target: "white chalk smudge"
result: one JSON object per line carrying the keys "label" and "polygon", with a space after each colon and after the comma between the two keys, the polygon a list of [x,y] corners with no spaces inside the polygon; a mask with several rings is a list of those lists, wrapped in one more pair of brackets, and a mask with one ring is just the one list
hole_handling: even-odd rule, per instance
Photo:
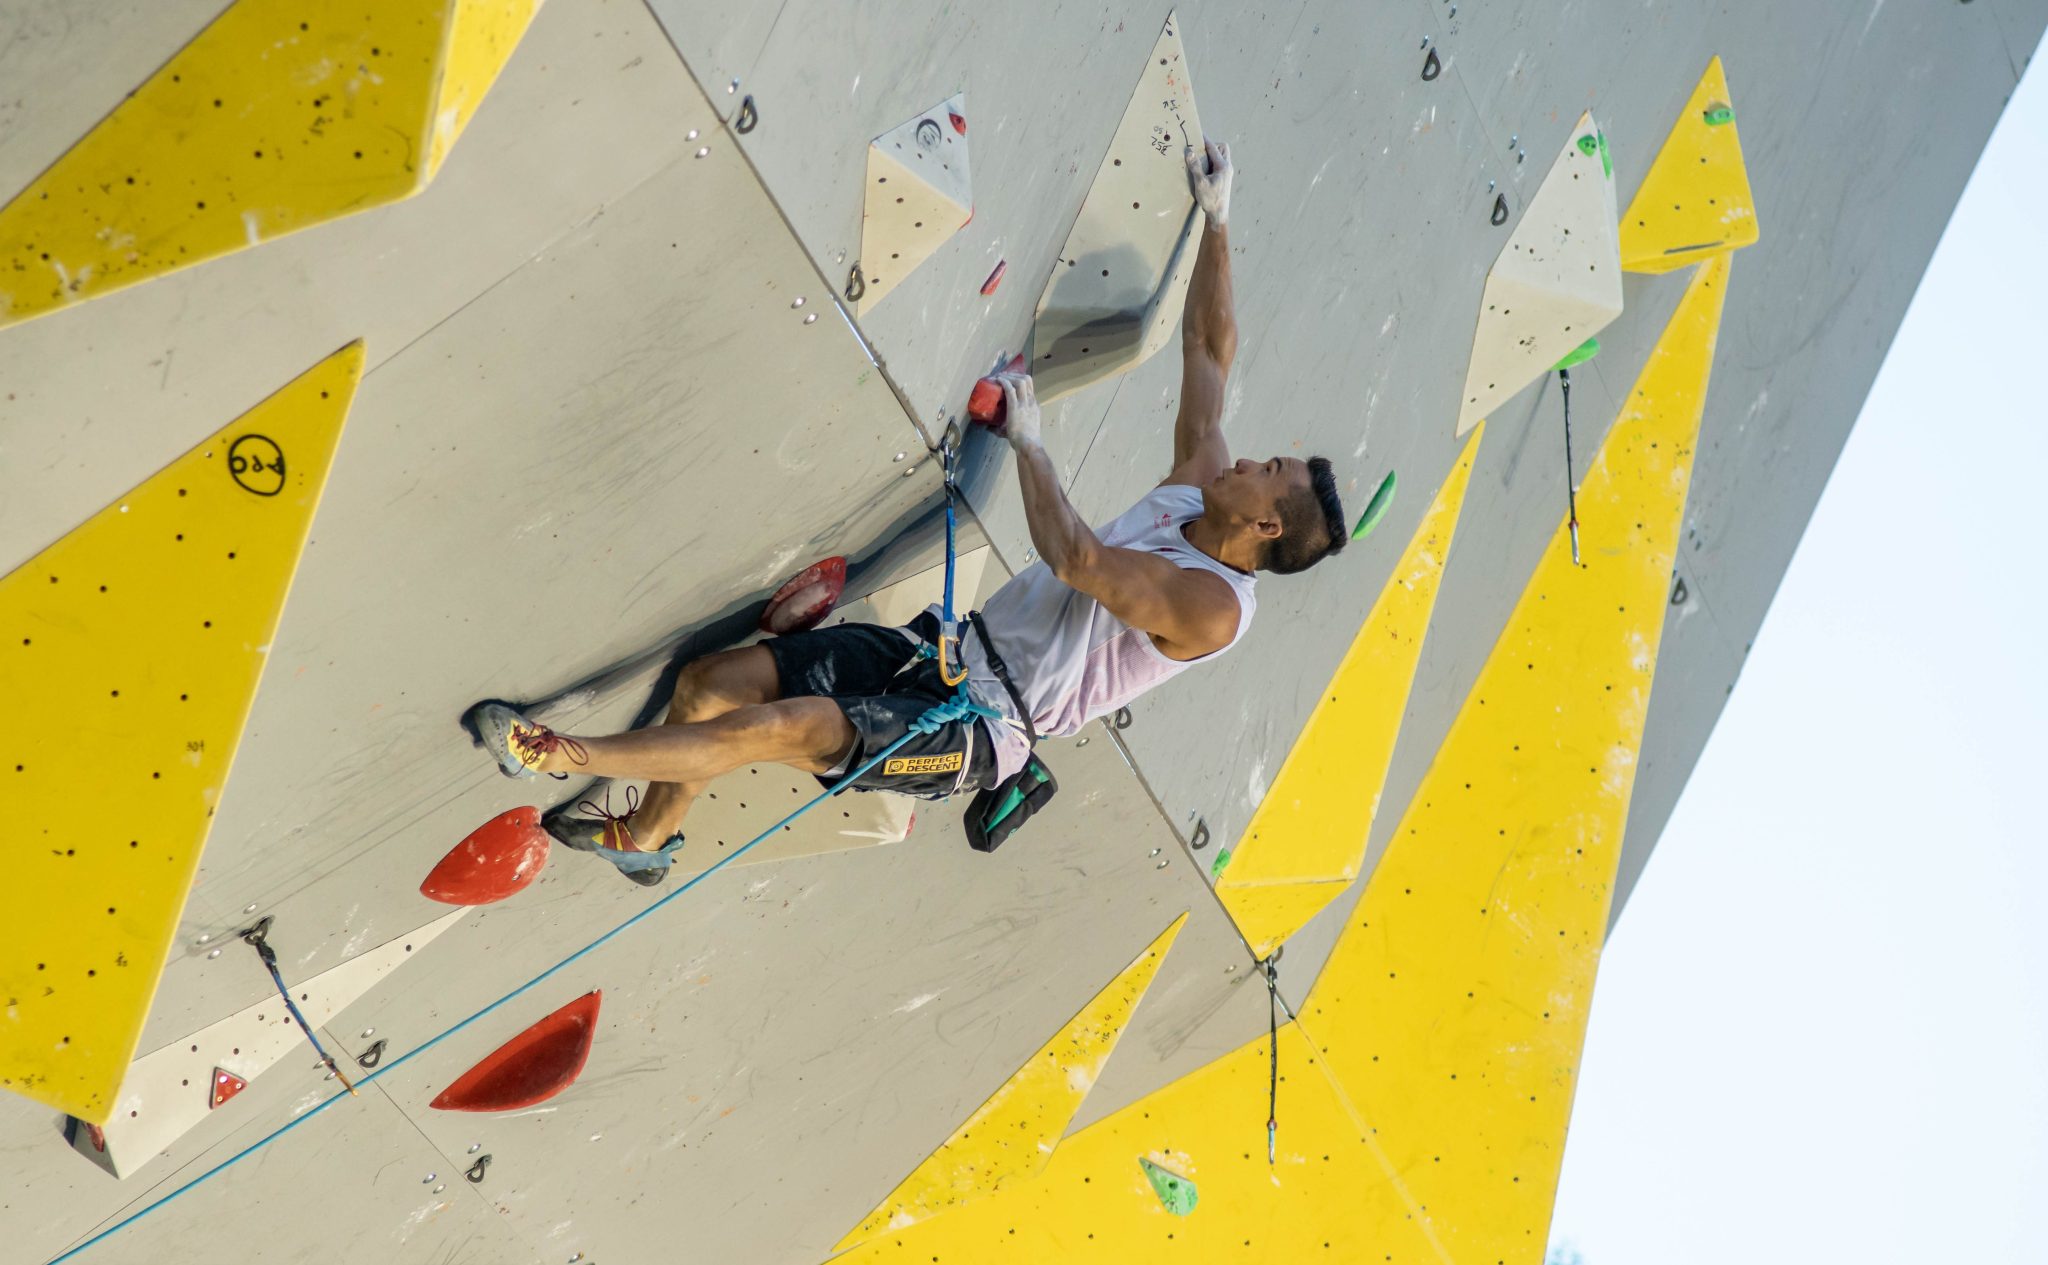
{"label": "white chalk smudge", "polygon": [[908,1014],[916,1011],[942,996],[945,989],[934,992],[921,994],[913,997],[900,1006],[893,1009],[890,1013],[899,1014]]}

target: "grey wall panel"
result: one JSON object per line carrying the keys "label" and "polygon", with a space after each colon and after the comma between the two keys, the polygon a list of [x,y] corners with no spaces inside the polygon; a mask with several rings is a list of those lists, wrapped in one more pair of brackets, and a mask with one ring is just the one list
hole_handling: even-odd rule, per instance
{"label": "grey wall panel", "polygon": [[[682,157],[598,218],[507,278],[365,380],[209,845],[186,931],[226,931],[248,902],[280,912],[301,892],[315,909],[301,970],[320,970],[369,926],[335,914],[360,908],[378,940],[425,919],[414,886],[440,853],[501,808],[554,790],[505,784],[454,725],[474,698],[545,696],[743,596],[757,599],[818,554],[867,547],[928,499],[933,489],[891,461],[908,427],[882,385],[856,386],[869,365],[848,332],[830,317],[806,326],[791,299],[816,288],[730,148],[710,160]],[[149,1033],[168,1041],[227,999],[166,987]],[[726,372],[736,360],[761,365],[759,374]]]}
{"label": "grey wall panel", "polygon": [[[650,16],[639,5],[558,0],[544,7],[432,185],[412,199],[316,227],[5,330],[0,347],[0,466],[9,476],[8,496],[0,497],[0,570],[19,564],[106,503],[348,341],[362,336],[373,370],[498,280],[679,156],[687,127],[709,128],[711,119]],[[131,29],[125,6],[76,4],[64,22],[41,10],[1,52],[0,82],[45,106],[0,117],[0,200],[26,185],[191,34],[161,30],[155,7],[139,30]],[[194,30],[212,14],[186,14]]]}
{"label": "grey wall panel", "polygon": [[655,14],[720,119],[731,119],[743,99],[742,87],[751,92],[751,82],[743,83],[766,41],[788,6],[782,4],[756,3],[726,4],[705,0],[647,0],[647,7]]}
{"label": "grey wall panel", "polygon": [[[1233,228],[1242,344],[1228,414],[1239,453],[1329,452],[1357,509],[1388,467],[1403,490],[1376,536],[1308,577],[1267,579],[1247,644],[1143,701],[1127,741],[1142,783],[1099,729],[1053,744],[1061,800],[993,858],[961,845],[957,806],[930,806],[904,844],[733,870],[379,1085],[392,1099],[343,1104],[114,1244],[100,1260],[616,1260],[689,1250],[708,1259],[814,1261],[1183,908],[1193,916],[1075,1122],[1083,1125],[1264,1032],[1265,996],[1182,834],[1199,815],[1220,845],[1240,831],[1459,450],[1450,430],[1483,276],[1510,228],[1488,225],[1492,180],[1518,211],[1581,108],[1608,128],[1625,200],[1711,52],[1727,57],[1765,238],[1737,259],[1679,566],[1690,600],[1670,611],[1618,891],[1638,872],[1710,728],[1960,186],[2048,14],[2048,0],[1790,10],[1767,4],[1448,5],[1316,1],[1258,8],[1188,3],[1179,12],[1203,120],[1233,143],[1241,171]],[[194,941],[271,912],[288,976],[307,975],[438,915],[416,883],[463,833],[501,809],[563,792],[497,778],[453,727],[461,706],[486,693],[544,698],[618,668],[578,715],[625,724],[664,646],[730,618],[815,556],[895,544],[876,579],[930,559],[934,478],[902,402],[929,427],[1003,348],[1014,348],[1167,6],[709,5],[553,0],[427,195],[4,332],[0,537],[16,562],[349,337],[368,331],[372,357],[144,1045],[163,1042],[264,995],[266,980],[238,945],[212,960]],[[1564,508],[1557,391],[1530,388],[1490,419],[1367,858],[1377,859]],[[569,856],[513,901],[473,913],[328,1029],[350,1055],[378,1035],[403,1052],[648,903],[594,860]],[[861,154],[869,137],[964,87],[977,183],[976,218],[865,321],[881,373],[825,297],[858,247]],[[110,9],[23,5],[0,64],[50,110],[0,103],[0,185],[22,185],[219,6],[178,4],[124,26]],[[1180,367],[1175,350],[1053,408],[1047,434],[1084,514],[1107,518],[1164,473]],[[586,987],[606,989],[605,1023],[584,1081],[549,1105],[503,1118],[446,1116],[423,1104],[486,1050]],[[0,1099],[5,1224],[44,1255],[139,1194],[65,1152],[43,1108]],[[1581,473],[1678,298],[1683,278],[1632,278],[1601,358],[1574,377]],[[296,1063],[266,1075],[176,1149],[177,1163],[254,1138],[319,1085]],[[1029,559],[1008,463],[986,443],[969,454],[971,497],[1010,565]],[[436,1211],[420,1178],[455,1166],[477,1142],[496,1157],[481,1198]],[[1300,997],[1357,891],[1290,943],[1282,979]],[[738,144],[714,120],[750,92],[762,122]],[[1419,79],[1425,34],[1446,60],[1434,83]],[[1010,267],[993,299],[976,291],[997,257]],[[321,1191],[321,1218],[282,1218]]]}
{"label": "grey wall panel", "polygon": [[[382,1092],[373,1086],[302,1125],[277,1143],[93,1247],[79,1259],[98,1265],[198,1265],[229,1260],[257,1265],[336,1265],[368,1259],[440,1265],[560,1265],[579,1244],[523,1237],[513,1223],[496,1212],[494,1190],[464,1181],[462,1151],[439,1152]],[[63,1144],[51,1112],[11,1096],[0,1102],[0,1160],[10,1174],[0,1205],[9,1262],[43,1262],[234,1154],[334,1091],[307,1059],[276,1067],[214,1113],[164,1160],[127,1183],[117,1183]]]}
{"label": "grey wall panel", "polygon": [[[723,872],[544,985],[394,1074],[386,1087],[442,1152],[460,1156],[473,1140],[494,1154],[492,1196],[521,1234],[538,1238],[562,1226],[597,1259],[656,1259],[682,1241],[701,1260],[816,1261],[1184,909],[1192,914],[1086,1110],[1098,1115],[1250,1038],[1265,1025],[1263,992],[1230,983],[1250,971],[1241,943],[1107,742],[1053,744],[1062,796],[1003,850],[987,856],[966,848],[955,812],[933,806],[903,845]],[[376,994],[334,1021],[346,1049],[360,1048],[366,1026],[404,1050],[528,977],[650,899],[610,876],[597,892],[539,887],[457,929],[463,948],[416,962],[407,988]],[[424,1104],[475,1059],[556,1006],[598,986],[605,990],[601,1028],[588,1068],[574,1087],[541,1107],[494,1117],[432,1112]]]}
{"label": "grey wall panel", "polygon": [[1998,24],[2012,78],[2015,83],[2030,64],[2041,40],[2043,22],[2037,6],[2030,0],[1985,0]]}
{"label": "grey wall panel", "polygon": [[8,197],[35,178],[160,66],[228,6],[221,0],[171,0],[141,8],[76,0],[11,0],[6,11],[7,36],[0,44],[0,84],[8,85],[0,104],[0,188]]}
{"label": "grey wall panel", "polygon": [[[1620,895],[1642,863],[1719,709],[1710,698],[1670,698],[1701,680],[1718,693],[1756,627],[1949,209],[2048,11],[2004,0],[1971,8],[1933,3],[1787,12],[1780,6],[1544,6],[1328,5],[1178,10],[1205,125],[1233,140],[1242,174],[1233,231],[1242,352],[1231,392],[1231,435],[1240,452],[1327,450],[1338,458],[1355,506],[1388,467],[1405,472],[1403,500],[1371,545],[1312,578],[1264,585],[1265,618],[1236,655],[1145,700],[1130,748],[1180,830],[1198,816],[1225,840],[1240,830],[1455,451],[1431,418],[1449,415],[1463,366],[1479,286],[1501,236],[1483,223],[1493,181],[1518,213],[1578,110],[1592,108],[1613,142],[1624,207],[1710,55],[1726,58],[1765,234],[1738,262],[1687,524],[1698,588],[1719,612],[1722,638],[1675,637],[1647,736]],[[976,56],[990,33],[1016,23],[1009,11],[838,12],[787,5],[746,78],[768,119],[839,120],[839,136],[766,124],[743,143],[814,259],[833,277],[858,253],[859,158],[866,138],[961,87],[974,120],[977,219],[864,322],[880,356],[927,424],[951,411],[996,350],[1021,344],[1042,277],[1095,163],[1078,127],[1045,127],[1045,83],[1061,82],[1061,117],[1095,122],[1100,147],[1123,104],[1131,47],[1153,37],[1163,13],[1033,14],[1035,36],[1002,60]],[[1564,482],[1554,394],[1531,389],[1494,418],[1371,850],[1378,852],[1558,517]],[[1151,483],[1174,416],[1178,366],[1172,352],[1049,410],[1048,439],[1084,515],[1106,519]],[[1678,295],[1669,278],[1630,278],[1628,314],[1605,334],[1605,356],[1579,375],[1577,441],[1584,467]],[[981,444],[970,461],[976,506],[1004,555],[1021,564],[1033,557],[1000,449]],[[991,301],[974,290],[997,256],[1011,261],[1005,288]],[[1435,83],[1419,80],[1424,35],[1444,58]],[[1218,697],[1230,700],[1231,724],[1211,726]]]}

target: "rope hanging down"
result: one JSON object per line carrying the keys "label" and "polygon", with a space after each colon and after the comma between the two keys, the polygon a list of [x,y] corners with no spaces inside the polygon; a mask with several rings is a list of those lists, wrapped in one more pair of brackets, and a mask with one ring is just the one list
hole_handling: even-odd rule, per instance
{"label": "rope hanging down", "polygon": [[[830,787],[667,894],[567,956],[389,1063],[382,1064],[352,1086],[339,1072],[293,1004],[275,966],[275,956],[266,943],[267,924],[259,924],[243,935],[265,961],[299,1024],[347,1090],[329,1097],[202,1173],[50,1260],[46,1265],[62,1265],[284,1136],[364,1086],[399,1068],[526,993],[659,911],[824,801],[838,795],[920,733],[914,727]],[[946,568],[941,630],[943,639],[954,629],[953,606],[955,488],[952,478],[953,449],[951,429],[941,444],[947,503]],[[963,664],[954,701],[932,707],[923,718],[960,719],[971,714],[1006,723],[1002,714],[970,700]],[[945,649],[940,650],[943,671]]]}

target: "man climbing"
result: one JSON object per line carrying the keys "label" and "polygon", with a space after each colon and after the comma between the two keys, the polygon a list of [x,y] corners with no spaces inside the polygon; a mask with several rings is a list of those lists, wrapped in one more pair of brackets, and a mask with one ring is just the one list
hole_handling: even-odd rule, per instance
{"label": "man climbing", "polygon": [[1295,573],[1341,549],[1347,534],[1330,464],[1324,459],[1231,460],[1221,429],[1226,380],[1236,348],[1226,227],[1233,173],[1226,145],[1209,142],[1187,154],[1191,187],[1206,221],[1183,315],[1183,377],[1172,468],[1165,480],[1105,527],[1092,530],[1071,507],[1040,439],[1040,413],[1028,374],[999,375],[1007,413],[1001,430],[1014,452],[1029,532],[1039,559],[1000,588],[960,632],[970,698],[995,716],[963,714],[932,650],[940,635],[937,606],[902,629],[843,623],[697,659],[682,670],[665,724],[612,736],[563,736],[498,702],[478,704],[464,722],[508,776],[588,774],[651,783],[644,802],[629,795],[623,814],[584,800],[585,818],[554,812],[544,825],[564,845],[604,856],[637,883],[658,883],[673,860],[687,811],[713,778],[752,763],[780,762],[832,783],[909,734],[888,760],[853,783],[858,788],[936,797],[985,789],[1018,775],[1030,759],[1031,735],[1068,735],[1191,666],[1224,652],[1242,636],[1254,613],[1254,572]]}

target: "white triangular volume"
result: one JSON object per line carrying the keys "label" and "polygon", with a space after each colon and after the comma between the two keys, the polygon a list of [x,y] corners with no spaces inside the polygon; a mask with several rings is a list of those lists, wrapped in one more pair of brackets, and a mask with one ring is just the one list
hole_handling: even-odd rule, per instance
{"label": "white triangular volume", "polygon": [[964,94],[959,94],[875,139],[868,148],[860,261],[865,287],[855,306],[858,314],[865,314],[972,217],[972,196],[968,162]]}
{"label": "white triangular volume", "polygon": [[1203,141],[1176,17],[1170,13],[1085,199],[1038,306],[1029,361],[1040,401],[1056,399],[1097,380],[1130,370],[1166,344],[1179,317],[1196,252],[1192,241],[1199,219],[1188,184],[1185,152]]}
{"label": "white triangular volume", "polygon": [[1615,189],[1603,152],[1604,142],[1591,114],[1584,114],[1488,274],[1460,407],[1456,434],[1463,435],[1499,405],[1531,383],[1621,314],[1623,301]]}
{"label": "white triangular volume", "polygon": [[[275,994],[134,1062],[122,1083],[116,1108],[103,1130],[73,1122],[73,1147],[120,1179],[129,1176],[195,1126],[212,1110],[210,1087],[216,1067],[248,1082],[287,1057],[302,1057],[309,1066],[318,1062],[310,1043]],[[319,1028],[366,994],[384,978],[470,911],[458,908],[427,925],[292,986],[294,997],[307,1022]],[[253,949],[230,943],[228,950],[247,957],[246,968],[262,979],[265,975]]]}

